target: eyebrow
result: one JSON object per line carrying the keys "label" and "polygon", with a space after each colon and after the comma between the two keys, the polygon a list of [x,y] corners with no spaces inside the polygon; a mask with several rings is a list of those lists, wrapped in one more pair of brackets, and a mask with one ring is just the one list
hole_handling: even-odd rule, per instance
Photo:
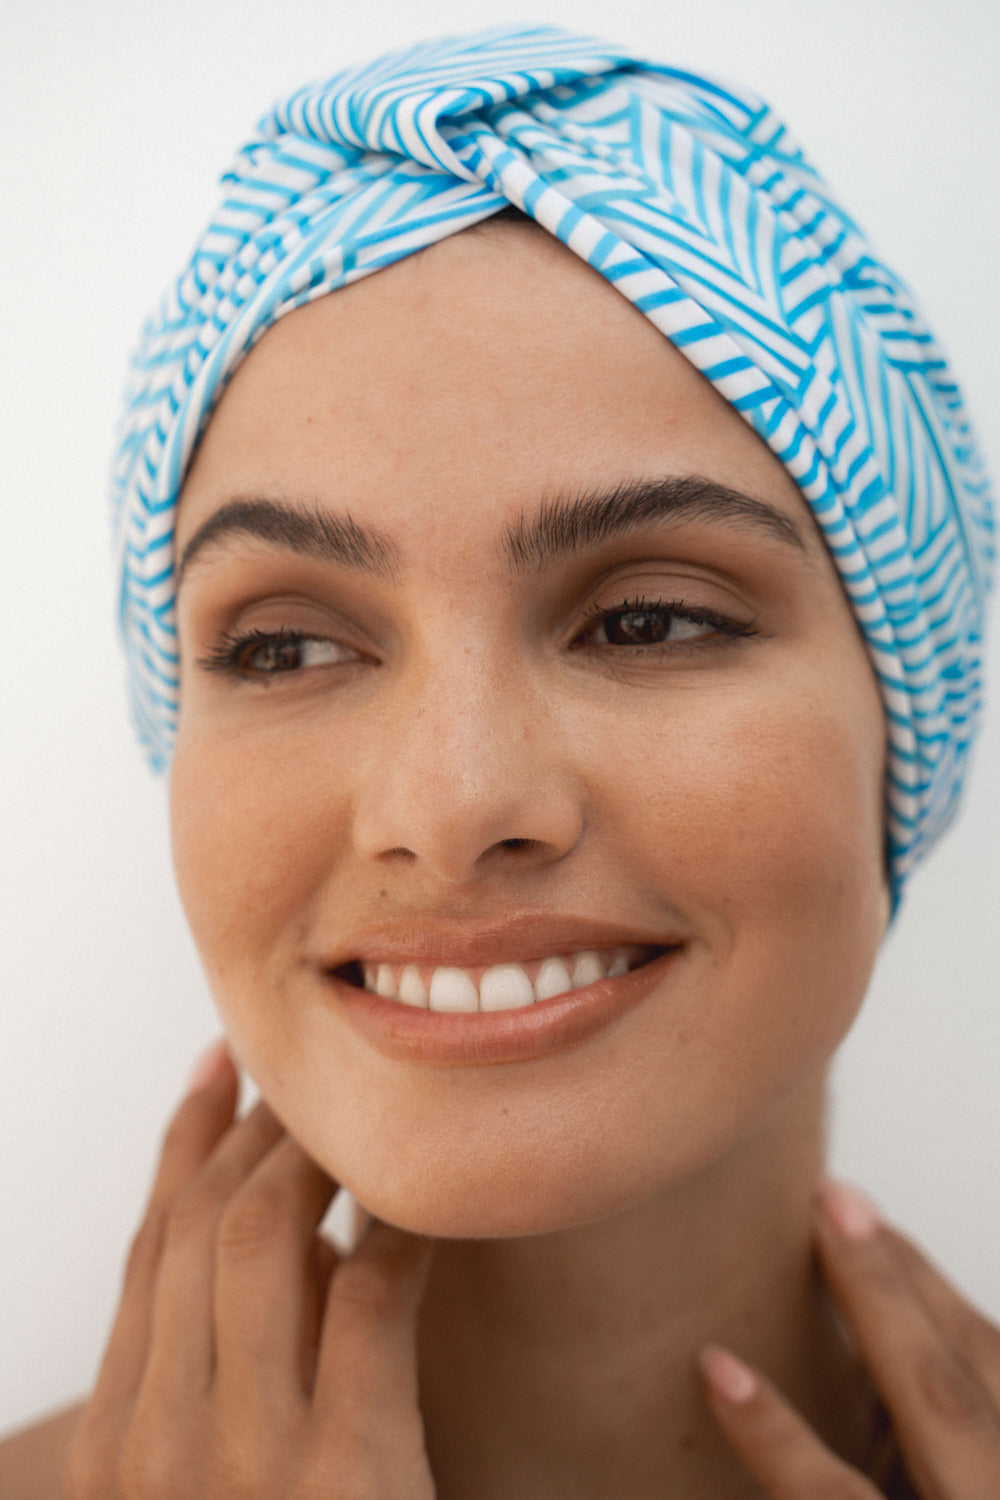
{"label": "eyebrow", "polygon": [[544,502],[537,513],[506,526],[503,549],[514,572],[541,571],[561,557],[600,546],[608,540],[666,522],[703,521],[752,530],[806,552],[805,540],[794,520],[777,507],[700,475],[624,482],[607,491],[594,491],[564,499],[557,498]]}
{"label": "eyebrow", "polygon": [[[504,527],[498,551],[513,575],[536,573],[575,553],[595,549],[610,540],[666,522],[701,521],[748,529],[805,552],[804,535],[791,517],[771,504],[699,475],[623,482],[611,488],[544,501],[538,511]],[[398,577],[401,561],[400,549],[384,532],[358,523],[348,513],[338,515],[314,505],[301,505],[260,497],[230,499],[197,530],[185,547],[177,568],[177,588],[195,558],[231,537],[244,534],[321,561],[392,580]]]}
{"label": "eyebrow", "polygon": [[398,572],[399,551],[390,538],[373,528],[360,525],[347,513],[338,516],[316,505],[301,505],[260,497],[238,498],[227,502],[198,529],[186,545],[177,565],[175,588],[179,589],[182,579],[194,560],[212,546],[220,546],[232,536],[250,536],[302,555],[392,580]]}

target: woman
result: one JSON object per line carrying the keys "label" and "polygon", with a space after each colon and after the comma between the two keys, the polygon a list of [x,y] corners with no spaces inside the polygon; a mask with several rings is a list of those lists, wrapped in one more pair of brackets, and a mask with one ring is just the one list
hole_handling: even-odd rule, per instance
{"label": "woman", "polygon": [[[978,646],[991,552],[988,490],[957,391],[917,312],[761,102],[547,29],[429,46],[301,93],[274,111],[227,178],[226,201],[142,342],[117,469],[126,636],[138,726],[154,761],[169,764],[178,884],[229,1038],[204,1061],[169,1131],[99,1380],[87,1406],[7,1462],[24,1494],[50,1493],[64,1461],[69,1496],[226,1495],[530,1496],[983,1495],[1000,1485],[1000,1335],[859,1195],[822,1180],[824,1088],[831,1057],[859,1009],[878,945],[911,868],[954,811],[978,702]],[[354,1255],[340,1262],[317,1230],[336,1184],[345,1184],[377,1219]],[[235,1055],[267,1101],[237,1120]]]}

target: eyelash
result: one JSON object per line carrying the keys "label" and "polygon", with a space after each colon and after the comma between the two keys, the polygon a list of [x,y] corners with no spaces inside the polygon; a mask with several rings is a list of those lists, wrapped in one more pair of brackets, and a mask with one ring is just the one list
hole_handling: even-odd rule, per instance
{"label": "eyelash", "polygon": [[269,672],[246,671],[241,665],[241,659],[250,651],[261,646],[302,645],[312,640],[323,639],[306,632],[280,628],[273,631],[253,629],[242,632],[224,634],[213,648],[198,660],[198,666],[206,671],[261,680],[284,675],[290,675],[293,669],[279,668]]}
{"label": "eyelash", "polygon": [[[593,619],[598,624],[618,616],[659,614],[669,620],[681,620],[694,624],[710,627],[728,642],[753,636],[757,633],[752,624],[744,624],[709,608],[687,604],[682,600],[651,599],[641,596],[625,600],[610,609],[601,605],[593,606],[582,612],[583,619]],[[634,654],[662,654],[668,651],[696,650],[708,644],[706,638],[692,641],[637,644],[617,648],[616,655],[625,649]]]}
{"label": "eyelash", "polygon": [[[603,606],[593,606],[581,612],[581,618],[599,624],[619,616],[660,614],[668,621],[677,619],[712,628],[728,641],[751,637],[757,633],[752,625],[743,624],[708,608],[685,604],[683,600],[648,599],[642,596],[623,601],[610,609]],[[241,658],[258,646],[299,645],[321,638],[304,632],[281,628],[274,631],[253,630],[223,635],[216,646],[198,660],[198,665],[206,671],[264,681],[270,678],[291,674],[302,668],[278,668],[271,671],[257,672],[241,667]],[[636,644],[615,647],[610,643],[603,643],[616,654],[626,651],[634,655],[696,650],[708,644],[704,639],[687,642]]]}

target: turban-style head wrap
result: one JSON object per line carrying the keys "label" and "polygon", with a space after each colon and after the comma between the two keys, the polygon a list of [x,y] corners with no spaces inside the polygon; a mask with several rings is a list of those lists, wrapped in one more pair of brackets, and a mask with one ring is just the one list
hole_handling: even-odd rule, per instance
{"label": "turban-style head wrap", "polygon": [[501,28],[406,49],[302,89],[273,108],[222,179],[223,198],[186,266],[146,328],[133,361],[115,466],[114,504],[121,570],[121,611],[135,721],[154,765],[169,760],[178,702],[172,547],[178,497],[198,439],[229,377],[266,329],[284,314],[514,204],[570,248],[635,304],[745,418],[794,477],[827,543],[867,643],[882,692],[888,728],[887,834],[892,891],[951,819],[981,704],[980,645],[993,550],[990,486],[953,374],[905,285],[883,264],[768,105],[749,91],[634,58],[608,44],[553,28]]}

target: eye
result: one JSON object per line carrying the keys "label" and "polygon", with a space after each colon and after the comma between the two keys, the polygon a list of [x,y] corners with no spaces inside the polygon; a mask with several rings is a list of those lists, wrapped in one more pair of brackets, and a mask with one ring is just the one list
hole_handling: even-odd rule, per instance
{"label": "eye", "polygon": [[264,679],[317,667],[333,665],[357,659],[357,652],[329,639],[286,630],[271,632],[253,630],[224,636],[212,650],[199,660],[199,666],[206,670],[247,678]]}
{"label": "eye", "polygon": [[587,610],[584,614],[597,622],[585,633],[585,643],[589,645],[661,650],[674,646],[693,645],[719,636],[729,640],[754,634],[753,627],[706,608],[686,604],[681,600],[649,600],[642,598],[623,601],[611,610],[601,606]]}

